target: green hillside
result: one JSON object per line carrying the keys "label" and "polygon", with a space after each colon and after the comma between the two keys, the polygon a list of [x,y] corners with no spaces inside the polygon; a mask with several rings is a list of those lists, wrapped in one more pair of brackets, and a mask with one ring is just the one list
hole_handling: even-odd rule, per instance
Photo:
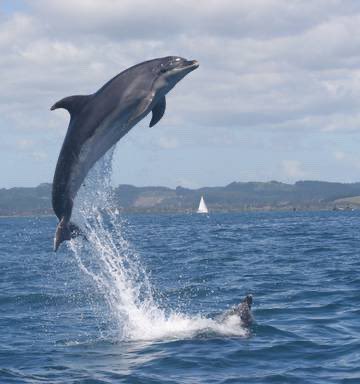
{"label": "green hillside", "polygon": [[[180,187],[173,189],[165,187],[137,187],[130,185],[120,185],[114,188],[115,206],[126,212],[187,212],[196,210],[201,195],[203,195],[210,210],[215,211],[273,210],[292,209],[330,209],[335,206],[360,205],[360,183],[337,183],[317,181],[300,181],[293,184],[288,184],[275,181],[269,182],[234,182],[224,187],[205,187],[198,189],[191,189]],[[34,188],[22,188],[0,189],[0,216],[23,215],[36,215],[52,214],[51,201],[51,184],[44,183]]]}

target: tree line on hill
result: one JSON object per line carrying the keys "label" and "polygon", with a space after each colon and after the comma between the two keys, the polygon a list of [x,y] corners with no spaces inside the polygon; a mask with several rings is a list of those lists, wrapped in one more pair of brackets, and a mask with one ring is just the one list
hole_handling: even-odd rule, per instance
{"label": "tree line on hill", "polygon": [[[197,189],[178,187],[174,189],[165,187],[138,187],[130,185],[120,185],[114,188],[114,197],[113,201],[114,207],[125,212],[194,212],[197,208],[201,196],[204,196],[209,209],[214,212],[233,212],[249,210],[322,209],[330,209],[336,207],[353,206],[360,205],[360,183],[341,183],[317,181],[299,181],[294,184],[283,183],[275,181],[269,182],[234,182],[224,187],[205,187]],[[51,204],[51,184],[44,183],[34,188],[24,188],[20,187],[7,189],[0,189],[0,216],[31,215],[53,215]]]}

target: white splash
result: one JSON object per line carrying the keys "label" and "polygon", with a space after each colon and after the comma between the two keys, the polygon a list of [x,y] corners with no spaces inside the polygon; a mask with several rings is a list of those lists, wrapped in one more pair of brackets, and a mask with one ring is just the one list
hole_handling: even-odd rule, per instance
{"label": "white splash", "polygon": [[80,191],[76,201],[77,210],[74,214],[74,220],[84,231],[88,242],[78,238],[70,242],[70,247],[73,251],[81,271],[92,279],[96,287],[100,291],[107,302],[111,315],[115,322],[120,338],[124,340],[149,340],[182,339],[201,335],[214,334],[240,336],[244,336],[248,333],[241,325],[239,317],[230,317],[225,321],[207,318],[199,315],[191,316],[173,311],[167,311],[156,303],[148,276],[140,261],[139,257],[123,235],[126,223],[114,206],[110,183],[112,155],[113,150],[96,165],[87,178],[86,184]]}

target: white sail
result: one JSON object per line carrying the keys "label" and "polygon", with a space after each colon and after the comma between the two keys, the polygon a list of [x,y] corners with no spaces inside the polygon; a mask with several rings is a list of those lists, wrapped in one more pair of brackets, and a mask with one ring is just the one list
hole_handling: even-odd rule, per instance
{"label": "white sail", "polygon": [[208,209],[205,203],[203,196],[202,195],[200,201],[199,206],[197,212],[198,213],[208,213]]}

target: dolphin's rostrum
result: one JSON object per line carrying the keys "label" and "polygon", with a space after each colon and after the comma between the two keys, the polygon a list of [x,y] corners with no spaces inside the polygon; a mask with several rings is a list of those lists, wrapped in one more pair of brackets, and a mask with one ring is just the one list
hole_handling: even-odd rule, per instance
{"label": "dolphin's rostrum", "polygon": [[90,95],[80,95],[67,97],[54,104],[51,109],[65,108],[70,114],[70,120],[68,129],[58,160],[53,180],[52,203],[54,211],[59,220],[54,239],[54,250],[56,251],[62,242],[76,236],[79,231],[75,224],[70,222],[74,200],[78,191],[90,169],[114,144],[151,111],[152,115],[150,127],[154,126],[162,117],[165,111],[166,105],[165,95],[186,75],[198,67],[198,61],[189,61],[180,57],[169,56],[144,62],[131,67],[114,77],[95,93]]}

